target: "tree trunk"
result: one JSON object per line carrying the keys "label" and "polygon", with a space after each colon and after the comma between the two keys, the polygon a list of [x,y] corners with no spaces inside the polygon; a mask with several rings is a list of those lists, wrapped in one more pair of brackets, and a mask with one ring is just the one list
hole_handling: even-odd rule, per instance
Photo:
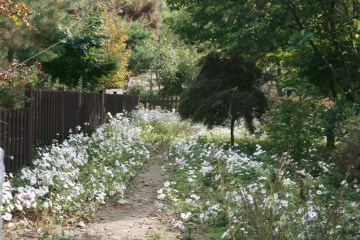
{"label": "tree trunk", "polygon": [[334,148],[335,146],[335,136],[334,129],[332,129],[330,128],[326,130],[326,146],[330,148]]}
{"label": "tree trunk", "polygon": [[7,54],[7,59],[9,64],[13,63],[14,59],[14,57],[15,53],[13,48],[9,47]]}
{"label": "tree trunk", "polygon": [[150,76],[149,89],[151,93],[153,89],[153,78],[152,80],[153,76],[153,73],[151,69],[150,74]]}
{"label": "tree trunk", "polygon": [[234,131],[235,119],[232,118],[231,121],[231,147],[234,147]]}

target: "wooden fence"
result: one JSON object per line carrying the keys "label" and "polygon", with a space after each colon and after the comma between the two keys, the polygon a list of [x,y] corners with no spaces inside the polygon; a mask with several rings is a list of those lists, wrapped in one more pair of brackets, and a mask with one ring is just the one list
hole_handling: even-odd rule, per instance
{"label": "wooden fence", "polygon": [[156,107],[160,107],[163,109],[165,109],[171,111],[176,111],[178,107],[179,101],[178,97],[153,97],[149,98],[145,98],[140,100],[140,103],[142,103],[146,109],[155,109]]}
{"label": "wooden fence", "polygon": [[124,111],[129,112],[136,108],[139,104],[139,96],[133,95],[121,95],[114,92],[114,94],[106,94],[105,97],[105,105],[106,113],[109,112],[113,115],[117,113],[124,112]]}
{"label": "wooden fence", "polygon": [[105,113],[108,112],[115,114],[124,110],[129,112],[137,107],[140,97],[131,95],[109,95],[102,92],[94,93],[66,92],[61,90],[57,91],[37,90],[28,89],[26,93],[30,100],[23,109],[0,109],[0,145],[5,151],[6,156],[12,156],[12,162],[9,157],[5,159],[5,165],[7,172],[12,171],[22,166],[32,164],[32,148],[34,145],[47,143],[55,139],[62,140],[68,136],[70,129],[75,130],[76,126],[80,126],[86,130],[94,130],[105,121]]}

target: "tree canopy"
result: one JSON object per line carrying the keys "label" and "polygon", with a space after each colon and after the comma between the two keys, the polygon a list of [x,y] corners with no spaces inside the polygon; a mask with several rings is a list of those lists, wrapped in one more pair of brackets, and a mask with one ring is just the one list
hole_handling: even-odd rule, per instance
{"label": "tree canopy", "polygon": [[359,93],[360,65],[359,53],[360,49],[360,23],[359,19],[360,5],[358,1],[342,0],[338,1],[332,0],[303,1],[297,0],[278,0],[264,1],[258,0],[220,1],[166,0],[171,9],[180,11],[180,16],[173,20],[173,26],[176,32],[189,42],[196,43],[211,44],[216,48],[238,53],[256,62],[269,72],[281,79],[292,78],[296,75],[320,88],[319,94],[333,98],[346,97],[352,99]]}

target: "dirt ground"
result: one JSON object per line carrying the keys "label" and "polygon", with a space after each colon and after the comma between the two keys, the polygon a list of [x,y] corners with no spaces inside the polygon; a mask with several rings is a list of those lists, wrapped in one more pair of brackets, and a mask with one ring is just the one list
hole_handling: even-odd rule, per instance
{"label": "dirt ground", "polygon": [[171,226],[171,217],[159,213],[155,207],[157,191],[167,179],[166,172],[161,170],[161,163],[152,163],[144,168],[134,180],[133,186],[129,186],[125,196],[126,204],[107,204],[99,211],[93,223],[85,224],[80,223],[77,229],[73,230],[67,233],[79,240],[95,240],[106,239],[129,240],[166,240],[181,239],[181,234],[175,231]]}

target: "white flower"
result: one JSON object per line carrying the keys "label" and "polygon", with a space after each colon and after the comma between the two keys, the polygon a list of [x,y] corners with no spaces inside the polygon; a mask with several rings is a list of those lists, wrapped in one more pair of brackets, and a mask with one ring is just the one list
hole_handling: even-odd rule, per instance
{"label": "white flower", "polygon": [[190,197],[193,199],[198,200],[201,198],[195,194],[191,194]]}
{"label": "white flower", "polygon": [[182,219],[186,221],[186,220],[190,218],[191,214],[191,212],[186,212],[188,213],[181,213],[181,215],[180,215]]}
{"label": "white flower", "polygon": [[307,214],[310,220],[311,220],[316,218],[318,214],[314,211],[310,209]]}
{"label": "white flower", "polygon": [[182,221],[175,221],[173,224],[175,228],[179,228],[180,230],[184,230],[185,228],[185,226]]}
{"label": "white flower", "polygon": [[286,200],[281,200],[280,202],[282,206],[287,207],[288,207],[288,201]]}
{"label": "white flower", "polygon": [[188,179],[187,179],[189,183],[195,182],[195,181],[192,177],[188,177]]}
{"label": "white flower", "polygon": [[165,199],[166,195],[165,194],[161,194],[157,196],[157,199],[161,200]]}
{"label": "white flower", "polygon": [[343,180],[341,183],[342,186],[347,187],[348,185],[346,180]]}
{"label": "white flower", "polygon": [[12,217],[12,214],[10,213],[4,213],[6,214],[2,215],[3,220],[7,221],[11,221]]}

